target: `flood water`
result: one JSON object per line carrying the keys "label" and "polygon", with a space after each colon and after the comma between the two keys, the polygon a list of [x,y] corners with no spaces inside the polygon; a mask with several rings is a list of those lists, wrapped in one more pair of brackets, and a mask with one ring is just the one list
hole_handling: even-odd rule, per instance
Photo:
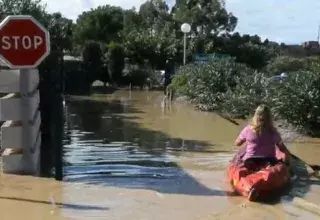
{"label": "flood water", "polygon": [[[0,202],[1,211],[0,216],[4,219],[20,219],[27,214],[29,219],[131,219],[147,220],[178,219],[191,220],[232,219],[320,219],[320,181],[302,174],[293,187],[292,192],[275,204],[265,204],[249,203],[245,199],[231,194],[226,178],[226,167],[235,150],[232,143],[243,125],[238,126],[212,113],[200,112],[183,103],[168,103],[163,100],[163,92],[140,92],[118,91],[113,94],[105,95],[96,94],[90,97],[69,97],[66,101],[66,118],[63,153],[63,182],[58,182],[51,179],[6,175],[1,177]],[[320,141],[316,139],[307,139],[300,143],[290,143],[290,149],[309,163],[320,163]]]}

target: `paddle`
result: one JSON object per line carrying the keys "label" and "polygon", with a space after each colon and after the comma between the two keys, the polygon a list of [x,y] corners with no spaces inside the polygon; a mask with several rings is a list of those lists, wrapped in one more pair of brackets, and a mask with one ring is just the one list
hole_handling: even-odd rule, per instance
{"label": "paddle", "polygon": [[311,165],[307,163],[300,158],[293,154],[289,151],[290,154],[293,158],[302,162],[307,166],[313,171],[316,172],[320,170],[320,166],[316,165]]}

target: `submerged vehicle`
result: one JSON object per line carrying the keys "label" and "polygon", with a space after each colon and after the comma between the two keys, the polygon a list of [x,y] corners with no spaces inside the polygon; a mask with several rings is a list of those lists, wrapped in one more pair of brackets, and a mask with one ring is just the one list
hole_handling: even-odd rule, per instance
{"label": "submerged vehicle", "polygon": [[255,201],[267,199],[277,191],[283,188],[290,183],[290,167],[283,161],[286,161],[285,154],[281,152],[277,147],[276,151],[276,155],[278,162],[274,164],[266,163],[260,163],[255,166],[249,168],[245,166],[241,159],[245,152],[245,148],[241,148],[236,154],[233,159],[228,166],[227,170],[228,178],[234,191],[242,196],[247,197],[249,201]]}

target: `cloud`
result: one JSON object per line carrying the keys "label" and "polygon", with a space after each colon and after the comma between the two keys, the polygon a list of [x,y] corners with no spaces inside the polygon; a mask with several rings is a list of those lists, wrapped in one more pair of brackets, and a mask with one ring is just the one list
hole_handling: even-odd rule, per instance
{"label": "cloud", "polygon": [[[320,23],[320,19],[318,16],[320,13],[320,0],[309,0],[305,1],[299,0],[225,0],[228,11],[232,12],[240,19],[236,30],[241,33],[256,34],[274,41],[290,43],[299,43],[310,40],[316,40],[317,36],[318,26]],[[43,0],[44,3],[47,3],[47,9],[51,12],[60,12],[65,16],[76,21],[77,16],[81,13],[97,6],[106,4],[118,6],[127,9],[134,7],[138,8],[146,0]],[[174,1],[175,0],[168,0],[168,4],[172,6]]]}

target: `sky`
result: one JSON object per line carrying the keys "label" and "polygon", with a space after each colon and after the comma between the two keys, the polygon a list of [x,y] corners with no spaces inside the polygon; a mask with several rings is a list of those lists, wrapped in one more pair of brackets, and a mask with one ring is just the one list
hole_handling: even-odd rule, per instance
{"label": "sky", "polygon": [[[267,38],[272,41],[282,42],[289,44],[300,44],[305,41],[313,40],[317,40],[318,32],[318,27],[320,24],[320,0],[235,0],[225,0],[227,9],[228,11],[233,13],[239,20],[236,30],[242,34],[257,34],[263,39]],[[84,11],[89,10],[98,6],[106,4],[118,6],[127,9],[131,9],[134,5],[137,9],[146,0],[43,0],[47,5],[47,10],[50,12],[61,12],[64,16],[74,20]],[[168,0],[167,3],[172,6],[174,1],[175,0]]]}

